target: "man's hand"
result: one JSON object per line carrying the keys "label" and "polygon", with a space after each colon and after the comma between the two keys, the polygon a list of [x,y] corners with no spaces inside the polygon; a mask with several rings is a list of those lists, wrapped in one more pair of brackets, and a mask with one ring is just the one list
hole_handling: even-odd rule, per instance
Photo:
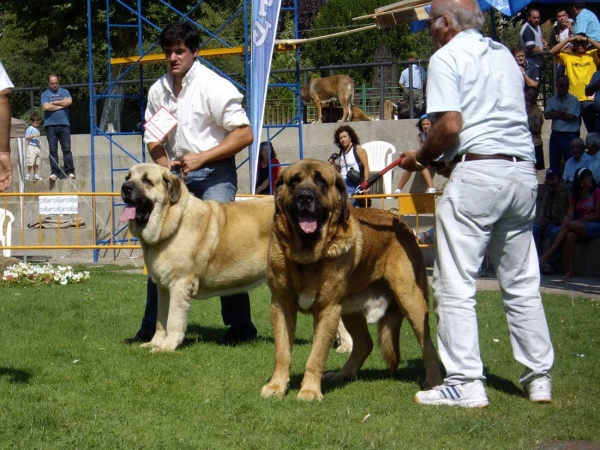
{"label": "man's hand", "polygon": [[6,153],[2,152],[4,153],[0,153],[0,192],[4,191],[10,187],[12,183],[13,177],[12,168],[10,158],[10,153]]}
{"label": "man's hand", "polygon": [[399,158],[403,158],[403,161],[398,165],[408,171],[413,172],[422,170],[422,166],[420,168],[416,158],[416,151],[410,150],[399,153]]}
{"label": "man's hand", "polygon": [[180,167],[183,174],[186,175],[190,172],[200,169],[205,163],[205,156],[203,151],[199,153],[188,153],[184,155],[180,161]]}

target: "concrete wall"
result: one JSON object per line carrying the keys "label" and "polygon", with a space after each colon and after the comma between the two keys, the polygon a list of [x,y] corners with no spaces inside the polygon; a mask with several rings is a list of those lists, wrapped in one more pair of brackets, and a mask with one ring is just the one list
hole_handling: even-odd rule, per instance
{"label": "concrete wall", "polygon": [[[115,185],[110,184],[110,175],[111,163],[114,168],[125,170],[136,163],[117,146],[120,146],[140,161],[142,157],[142,148],[141,137],[137,135],[113,137],[119,145],[112,144],[104,137],[95,137],[95,169],[96,191],[118,191],[124,176],[116,173],[114,177]],[[92,191],[90,135],[73,135],[72,140],[72,150],[74,155],[77,178],[73,183],[62,181],[51,184],[47,179],[50,173],[46,139],[42,136],[42,167],[41,171],[44,181],[26,183],[26,191],[53,192]],[[416,120],[405,120],[389,121],[355,122],[351,124],[363,143],[376,140],[388,141],[399,151],[418,148]],[[303,124],[303,158],[327,159],[333,152],[339,151],[333,142],[333,135],[339,124]],[[287,128],[271,141],[282,163],[290,163],[299,159],[300,150],[298,140],[298,132],[296,128]],[[247,162],[238,171],[239,193],[250,193],[249,167]],[[426,186],[420,174],[415,174],[410,180],[407,188],[409,192],[425,192]],[[547,166],[550,121],[544,123],[543,133],[546,161]],[[446,181],[443,177],[434,176],[434,183],[437,189],[443,189]],[[393,174],[393,186],[397,186],[402,170],[396,169]],[[236,159],[240,165],[249,154],[244,150]],[[13,161],[16,168],[16,141],[13,139]],[[10,191],[18,193],[18,185],[16,179]],[[62,154],[59,148],[59,159],[62,165]],[[544,172],[542,171],[539,178],[543,180]],[[266,140],[265,132],[261,140]]]}

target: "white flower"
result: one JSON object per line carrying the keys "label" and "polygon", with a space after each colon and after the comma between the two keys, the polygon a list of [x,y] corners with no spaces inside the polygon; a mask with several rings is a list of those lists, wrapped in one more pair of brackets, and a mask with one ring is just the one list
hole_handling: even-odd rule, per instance
{"label": "white flower", "polygon": [[5,270],[0,278],[0,286],[5,285],[12,285],[21,283],[38,284],[48,284],[52,283],[64,285],[71,283],[76,283],[90,278],[88,270],[81,273],[74,272],[71,266],[59,266],[55,267],[48,263],[44,265],[32,265],[24,263],[19,263],[9,267]]}

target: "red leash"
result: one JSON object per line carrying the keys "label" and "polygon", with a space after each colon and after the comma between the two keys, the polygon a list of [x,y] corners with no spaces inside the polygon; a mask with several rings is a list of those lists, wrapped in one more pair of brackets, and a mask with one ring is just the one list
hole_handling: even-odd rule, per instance
{"label": "red leash", "polygon": [[386,173],[391,170],[398,165],[401,164],[404,158],[398,158],[380,171],[374,175],[367,180],[362,182],[356,189],[353,193],[349,194],[349,198],[355,196],[353,195],[358,195],[362,194],[371,186],[377,181]]}

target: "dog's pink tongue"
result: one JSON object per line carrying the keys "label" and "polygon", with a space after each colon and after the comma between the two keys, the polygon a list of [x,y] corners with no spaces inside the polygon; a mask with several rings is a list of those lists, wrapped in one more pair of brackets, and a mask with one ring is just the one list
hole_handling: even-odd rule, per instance
{"label": "dog's pink tongue", "polygon": [[131,206],[126,206],[122,213],[120,214],[119,219],[121,222],[125,223],[131,220],[135,220],[136,208]]}
{"label": "dog's pink tongue", "polygon": [[316,231],[317,227],[317,220],[313,218],[309,217],[301,217],[299,220],[299,224],[301,228],[304,232],[308,234],[313,233]]}

